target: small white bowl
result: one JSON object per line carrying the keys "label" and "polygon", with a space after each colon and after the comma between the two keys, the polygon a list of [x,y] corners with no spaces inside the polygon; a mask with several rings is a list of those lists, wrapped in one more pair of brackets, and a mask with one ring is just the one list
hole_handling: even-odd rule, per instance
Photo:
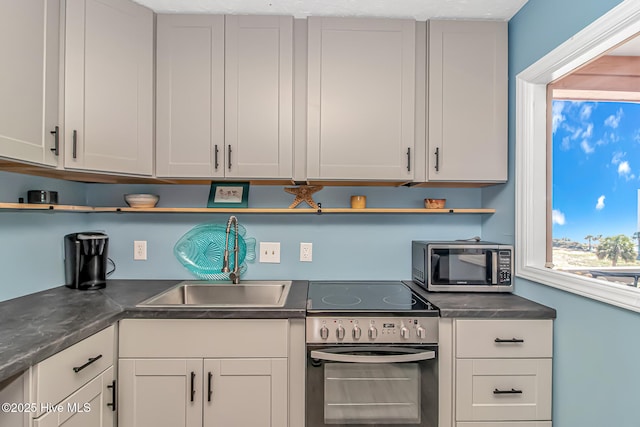
{"label": "small white bowl", "polygon": [[156,206],[159,200],[159,196],[152,194],[125,194],[124,197],[125,200],[128,205],[133,208],[151,208]]}

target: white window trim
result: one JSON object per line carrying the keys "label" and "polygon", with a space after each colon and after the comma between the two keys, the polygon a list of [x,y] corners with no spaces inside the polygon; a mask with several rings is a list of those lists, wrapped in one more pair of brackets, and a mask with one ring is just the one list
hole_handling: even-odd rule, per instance
{"label": "white window trim", "polygon": [[522,72],[516,78],[516,159],[515,168],[516,190],[515,198],[516,218],[516,276],[634,311],[640,312],[640,290],[624,285],[619,285],[560,271],[545,268],[546,242],[546,180],[547,96],[546,85],[624,41],[640,31],[640,3],[636,0],[625,0],[611,10]]}

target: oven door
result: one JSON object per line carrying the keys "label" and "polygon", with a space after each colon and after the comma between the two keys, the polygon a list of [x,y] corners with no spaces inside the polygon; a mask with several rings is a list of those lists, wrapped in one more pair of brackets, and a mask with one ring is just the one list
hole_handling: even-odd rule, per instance
{"label": "oven door", "polygon": [[306,427],[337,426],[355,427],[360,426],[394,426],[437,427],[438,417],[437,345],[404,346],[400,345],[376,346],[319,346],[307,345],[306,396]]}

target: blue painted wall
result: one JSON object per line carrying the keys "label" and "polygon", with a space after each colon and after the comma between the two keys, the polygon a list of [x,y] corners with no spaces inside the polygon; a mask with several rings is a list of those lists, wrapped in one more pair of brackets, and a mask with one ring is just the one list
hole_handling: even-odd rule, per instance
{"label": "blue painted wall", "polygon": [[[554,340],[553,425],[557,427],[598,427],[603,426],[640,427],[640,406],[636,403],[640,386],[640,366],[637,361],[640,350],[640,342],[637,338],[637,332],[640,328],[640,315],[635,313],[529,281],[516,280],[516,293],[557,309],[558,317],[554,325]],[[484,221],[483,237],[491,239],[513,240],[515,213],[515,191],[513,170],[515,145],[515,76],[620,2],[616,0],[531,0],[510,22],[509,29],[509,102],[510,180],[507,186],[484,189],[482,202],[497,207],[498,212]]]}
{"label": "blue painted wall", "polygon": [[[344,214],[304,215],[279,214],[269,215],[245,214],[241,212],[236,215],[247,230],[247,237],[254,237],[258,241],[281,242],[281,264],[250,263],[245,277],[251,279],[410,279],[410,240],[415,239],[431,239],[438,240],[468,238],[481,234],[482,215],[372,215]],[[66,233],[89,230],[103,230],[110,236],[110,256],[118,267],[112,278],[147,279],[191,279],[195,278],[173,257],[173,246],[179,238],[197,224],[212,222],[225,225],[229,215],[213,214],[56,213],[28,212],[2,212],[0,218],[0,269],[3,273],[0,285],[0,301],[60,285],[64,282],[62,238]],[[59,189],[61,203],[75,203],[96,206],[124,206],[123,194],[135,192],[152,192],[160,195],[160,206],[183,207],[205,207],[209,191],[209,186],[128,185],[78,184],[8,173],[3,173],[0,201],[12,202],[32,188]],[[446,197],[449,207],[481,207],[481,189],[442,189],[351,187],[327,187],[313,197],[325,207],[348,207],[351,194],[365,194],[369,207],[421,207],[426,197]],[[293,196],[284,192],[282,187],[254,186],[250,189],[249,204],[253,207],[287,207],[293,200]],[[148,261],[133,261],[133,240],[146,240],[148,244]],[[299,261],[299,242],[313,242],[313,263],[303,263]]]}
{"label": "blue painted wall", "polygon": [[[89,226],[87,214],[17,211],[1,211],[0,216],[0,300],[5,300],[56,286],[64,283],[64,272],[62,258],[62,236]],[[85,184],[0,172],[0,202],[17,202],[20,197],[27,199],[27,191],[37,189],[58,191],[60,204],[86,204]]]}

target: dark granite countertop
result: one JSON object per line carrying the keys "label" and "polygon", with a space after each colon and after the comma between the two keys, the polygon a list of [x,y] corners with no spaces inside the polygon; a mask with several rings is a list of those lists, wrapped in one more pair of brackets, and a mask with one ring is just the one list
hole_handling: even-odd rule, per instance
{"label": "dark granite countertop", "polygon": [[0,303],[0,382],[16,374],[124,318],[200,318],[204,319],[227,318],[304,318],[306,309],[307,281],[294,281],[285,306],[280,308],[222,309],[173,309],[137,308],[136,304],[181,282],[177,280],[110,280],[106,288],[96,291],[76,291],[63,286],[6,301]]}
{"label": "dark granite countertop", "polygon": [[[138,308],[137,304],[177,284],[179,280],[111,280],[105,289],[94,291],[76,291],[62,286],[0,303],[0,382],[10,377],[124,318],[194,318],[209,319],[232,318],[305,318],[308,281],[294,281],[285,306],[280,308],[222,309]],[[548,319],[556,317],[556,310],[512,294],[452,293],[439,293],[427,292],[411,282],[404,282],[438,307],[442,318],[507,318]]]}
{"label": "dark granite countertop", "polygon": [[429,292],[410,281],[403,281],[410,287],[439,309],[441,318],[475,318],[498,319],[502,318],[517,319],[555,319],[557,310],[510,293],[483,293],[449,292]]}

